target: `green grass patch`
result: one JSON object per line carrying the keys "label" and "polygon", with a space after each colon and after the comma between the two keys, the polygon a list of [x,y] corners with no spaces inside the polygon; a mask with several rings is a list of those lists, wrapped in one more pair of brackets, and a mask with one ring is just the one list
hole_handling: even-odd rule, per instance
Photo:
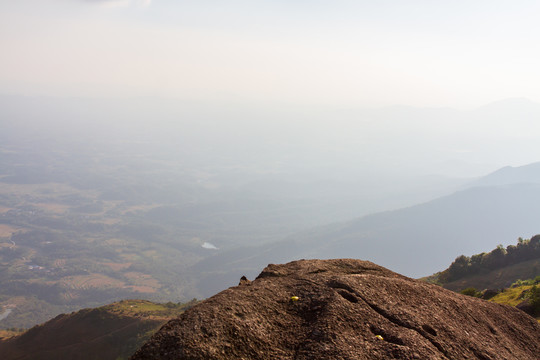
{"label": "green grass patch", "polygon": [[505,289],[504,291],[498,294],[489,300],[498,303],[512,306],[516,306],[524,300],[526,299],[528,291],[532,288],[532,285],[524,285]]}
{"label": "green grass patch", "polygon": [[187,303],[156,303],[144,300],[124,300],[105,306],[104,309],[111,312],[124,315],[139,317],[148,317],[171,318],[179,316],[184,311],[199,302],[195,299]]}

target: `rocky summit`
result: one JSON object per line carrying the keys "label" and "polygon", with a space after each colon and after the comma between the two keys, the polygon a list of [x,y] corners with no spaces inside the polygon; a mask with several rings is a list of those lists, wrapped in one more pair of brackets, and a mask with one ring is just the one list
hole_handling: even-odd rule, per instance
{"label": "rocky summit", "polygon": [[224,359],[423,359],[540,359],[540,324],[530,316],[517,309],[458,294],[440,287],[405,277],[370,262],[347,259],[333,260],[301,260],[282,265],[269,265],[253,282],[243,278],[238,286],[230,288],[206,300],[165,325],[140,349],[132,356],[131,360],[156,359],[216,360]]}

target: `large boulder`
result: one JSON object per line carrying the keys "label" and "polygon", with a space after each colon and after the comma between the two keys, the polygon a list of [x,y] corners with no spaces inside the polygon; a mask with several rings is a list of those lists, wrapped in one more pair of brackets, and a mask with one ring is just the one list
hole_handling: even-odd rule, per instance
{"label": "large boulder", "polygon": [[535,319],[517,309],[458,294],[440,287],[402,276],[370,262],[347,259],[332,260],[301,260],[282,265],[270,265],[252,282],[242,281],[241,285],[227,289],[185,312],[181,317],[166,324],[133,356],[131,360],[156,359],[216,360],[226,359],[424,359],[538,359],[540,355],[540,326]]}

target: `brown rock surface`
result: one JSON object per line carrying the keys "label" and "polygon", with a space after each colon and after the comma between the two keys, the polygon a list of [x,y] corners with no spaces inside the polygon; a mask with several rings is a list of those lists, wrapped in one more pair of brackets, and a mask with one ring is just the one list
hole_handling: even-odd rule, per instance
{"label": "brown rock surface", "polygon": [[[517,309],[461,295],[439,287],[405,277],[366,261],[340,259],[336,260],[301,260],[282,265],[269,265],[253,282],[230,288],[206,300],[165,325],[133,356],[132,360],[153,359],[298,359],[540,359],[540,325],[531,317]],[[291,300],[297,295],[298,301]]]}

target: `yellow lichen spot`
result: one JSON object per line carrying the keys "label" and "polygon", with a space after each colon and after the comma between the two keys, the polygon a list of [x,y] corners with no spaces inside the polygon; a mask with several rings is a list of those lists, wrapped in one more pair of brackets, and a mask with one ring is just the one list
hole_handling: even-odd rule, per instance
{"label": "yellow lichen spot", "polygon": [[299,299],[299,297],[297,296],[292,296],[291,299],[291,301],[298,301]]}
{"label": "yellow lichen spot", "polygon": [[376,335],[375,337],[380,340],[383,340],[383,337],[380,335]]}

